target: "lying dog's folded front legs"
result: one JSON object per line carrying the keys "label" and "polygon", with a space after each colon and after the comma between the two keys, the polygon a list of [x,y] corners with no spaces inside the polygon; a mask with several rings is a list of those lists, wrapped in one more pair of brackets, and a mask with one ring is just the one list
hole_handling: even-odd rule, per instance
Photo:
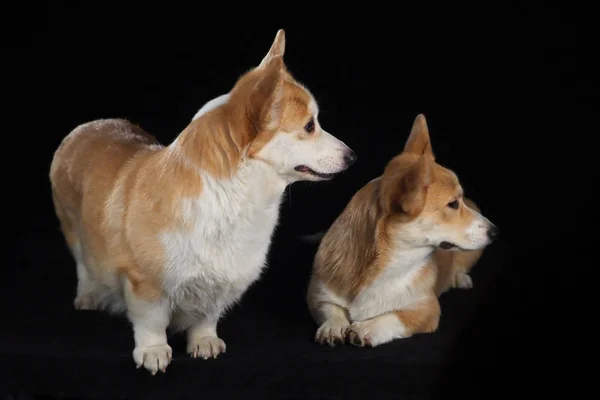
{"label": "lying dog's folded front legs", "polygon": [[133,353],[133,357],[137,367],[143,366],[154,375],[160,370],[164,372],[172,359],[172,350],[167,341],[166,330],[169,324],[170,314],[170,307],[167,299],[154,293],[146,296],[144,288],[138,287],[136,291],[128,281],[125,290],[125,300],[127,304],[127,315],[133,326],[135,346]]}
{"label": "lying dog's folded front legs", "polygon": [[365,346],[374,347],[391,341],[396,339],[407,338],[418,333],[428,333],[437,330],[438,325],[441,312],[439,303],[437,298],[434,293],[405,309],[380,315],[367,320],[355,322],[349,327],[348,334],[348,341],[354,345],[362,347]]}
{"label": "lying dog's folded front legs", "polygon": [[333,347],[337,344],[344,344],[347,331],[350,326],[350,323],[347,317],[346,312],[342,307],[331,303],[324,302],[319,304],[314,311],[314,319],[318,322],[319,326],[315,336],[315,341],[321,344],[327,344]]}

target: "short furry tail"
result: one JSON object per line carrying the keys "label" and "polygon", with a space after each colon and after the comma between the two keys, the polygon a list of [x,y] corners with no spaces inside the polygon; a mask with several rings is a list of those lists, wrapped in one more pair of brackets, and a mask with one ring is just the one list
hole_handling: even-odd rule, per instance
{"label": "short furry tail", "polygon": [[324,231],[320,231],[322,232],[319,232],[307,235],[303,235],[299,236],[300,240],[307,243],[315,244],[320,242],[324,236],[326,232]]}

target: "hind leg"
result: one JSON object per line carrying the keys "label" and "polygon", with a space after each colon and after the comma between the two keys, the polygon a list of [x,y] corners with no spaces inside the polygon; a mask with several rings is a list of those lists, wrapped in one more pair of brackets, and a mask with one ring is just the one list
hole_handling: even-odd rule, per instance
{"label": "hind leg", "polygon": [[78,280],[76,297],[74,301],[74,307],[79,310],[97,310],[96,288],[83,262],[77,261],[76,271]]}
{"label": "hind leg", "polygon": [[83,261],[83,255],[79,237],[74,228],[74,224],[71,220],[61,208],[54,193],[53,196],[56,214],[60,222],[61,230],[70,251],[76,263],[76,270],[78,282],[77,284],[76,297],[74,300],[74,308],[81,310],[91,310],[96,309],[96,302],[94,298],[95,286],[89,273]]}
{"label": "hind leg", "polygon": [[473,287],[472,277],[468,274],[482,255],[482,250],[475,251],[453,252],[442,250],[436,250],[434,254],[438,270],[435,292],[439,295],[453,288],[468,289]]}
{"label": "hind leg", "polygon": [[482,255],[482,251],[469,251],[455,254],[454,256],[453,265],[454,276],[452,278],[452,288],[469,289],[473,287],[472,279],[469,274],[470,271]]}
{"label": "hind leg", "polygon": [[84,261],[83,251],[79,239],[71,246],[71,251],[76,262],[77,285],[76,292],[76,296],[74,300],[74,307],[79,310],[96,310],[100,308],[101,299],[103,298],[103,291],[102,286],[98,284],[90,273],[88,266]]}
{"label": "hind leg", "polygon": [[[473,286],[473,282],[469,273],[481,257],[484,250],[464,251],[457,252],[437,249],[434,254],[438,268],[438,273],[436,287],[436,293],[439,295],[453,288],[466,289],[471,289]],[[468,198],[464,198],[465,204],[470,208],[480,213],[480,211],[476,204]]]}
{"label": "hind leg", "polygon": [[[475,251],[469,251],[454,253],[453,256],[453,265],[452,270],[455,272],[452,280],[452,287],[454,288],[469,289],[473,287],[473,283],[469,273],[473,267],[478,261],[482,255],[483,250],[479,250]],[[480,213],[481,211],[475,203],[468,198],[464,198],[465,204],[470,208]]]}

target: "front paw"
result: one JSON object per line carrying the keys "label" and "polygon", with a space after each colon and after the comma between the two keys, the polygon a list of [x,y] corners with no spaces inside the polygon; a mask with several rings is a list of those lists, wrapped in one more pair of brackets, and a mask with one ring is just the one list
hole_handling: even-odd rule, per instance
{"label": "front paw", "polygon": [[204,359],[212,358],[216,358],[220,354],[226,352],[226,346],[223,340],[217,337],[213,336],[205,336],[197,339],[193,339],[187,343],[187,353],[194,358],[200,357]]}
{"label": "front paw", "polygon": [[92,295],[80,295],[76,297],[74,301],[74,305],[75,309],[80,310],[96,310],[97,308],[96,304]]}
{"label": "front paw", "polygon": [[350,325],[346,322],[329,321],[325,321],[319,328],[316,333],[315,337],[315,341],[323,345],[327,344],[333,348],[336,344],[344,344],[347,331]]}
{"label": "front paw", "polygon": [[172,359],[172,349],[167,343],[162,345],[144,347],[137,347],[134,349],[133,356],[137,368],[139,368],[143,365],[146,370],[150,371],[154,376],[159,370],[165,372]]}
{"label": "front paw", "polygon": [[370,330],[364,323],[353,323],[349,328],[347,332],[347,338],[348,342],[355,346],[360,347],[372,347],[372,341],[371,343],[372,336]]}
{"label": "front paw", "polygon": [[458,272],[455,277],[455,288],[466,289],[471,289],[473,286],[473,282],[471,276],[466,273],[462,272]]}
{"label": "front paw", "polygon": [[377,318],[370,320],[362,321],[353,323],[348,329],[347,338],[348,342],[358,347],[374,347],[391,341],[397,339],[407,337],[406,329],[396,317],[391,317]]}

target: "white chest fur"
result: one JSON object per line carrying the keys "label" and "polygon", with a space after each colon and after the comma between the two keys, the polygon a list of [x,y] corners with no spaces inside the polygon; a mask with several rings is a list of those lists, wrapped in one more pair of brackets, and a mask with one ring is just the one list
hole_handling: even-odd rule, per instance
{"label": "white chest fur", "polygon": [[235,178],[228,180],[217,180],[207,175],[203,175],[203,190],[199,198],[182,200],[181,209],[192,230],[181,227],[164,233],[161,238],[165,249],[166,261],[163,283],[176,308],[191,312],[199,312],[205,315],[216,315],[237,301],[243,293],[259,276],[264,266],[274,230],[278,221],[280,203],[286,184],[267,166],[258,161],[249,161],[241,167]]}
{"label": "white chest fur", "polygon": [[411,305],[423,295],[420,287],[415,291],[415,282],[422,268],[426,267],[431,255],[431,250],[426,247],[396,252],[389,264],[379,276],[359,293],[348,307],[349,314],[353,321],[365,320],[391,311],[405,308]]}

